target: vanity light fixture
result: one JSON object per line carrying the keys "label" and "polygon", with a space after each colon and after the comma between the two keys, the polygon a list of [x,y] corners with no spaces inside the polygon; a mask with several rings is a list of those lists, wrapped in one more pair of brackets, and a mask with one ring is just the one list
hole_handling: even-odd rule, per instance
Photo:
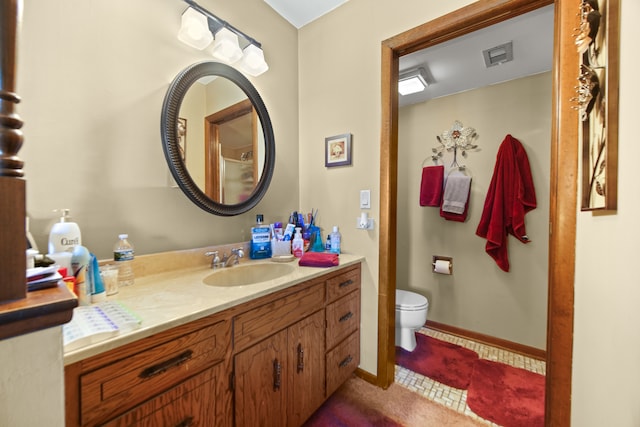
{"label": "vanity light fixture", "polygon": [[210,31],[207,19],[204,15],[191,8],[187,8],[182,15],[181,20],[181,26],[178,35],[178,39],[184,43],[196,49],[202,50],[208,46],[214,38]]}
{"label": "vanity light fixture", "polygon": [[399,78],[398,87],[399,93],[403,96],[419,92],[425,90],[428,85],[426,77],[426,71],[422,68],[416,68],[402,73]]}
{"label": "vanity light fixture", "polygon": [[243,56],[243,52],[239,45],[238,36],[234,33],[225,27],[223,27],[215,34],[215,38],[212,50],[212,56],[221,61],[231,64],[235,63]]}
{"label": "vanity light fixture", "polygon": [[205,49],[213,40],[212,53],[213,57],[225,63],[235,66],[241,71],[252,76],[257,76],[268,70],[268,66],[264,58],[264,54],[260,43],[210,12],[192,0],[182,0],[189,5],[182,17],[182,25],[178,35],[179,40],[197,49]]}

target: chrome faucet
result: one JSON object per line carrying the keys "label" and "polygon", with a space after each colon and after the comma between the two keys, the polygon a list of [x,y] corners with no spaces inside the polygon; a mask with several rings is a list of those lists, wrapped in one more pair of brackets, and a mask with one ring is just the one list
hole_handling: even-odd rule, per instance
{"label": "chrome faucet", "polygon": [[205,252],[205,256],[210,256],[212,257],[211,264],[211,268],[214,269],[221,267],[221,261],[217,251],[207,251],[209,252]]}
{"label": "chrome faucet", "polygon": [[244,257],[244,253],[242,249],[243,248],[233,248],[235,249],[231,249],[231,252],[228,256],[225,252],[221,261],[222,266],[227,267],[229,267],[233,265],[239,264],[239,259],[243,257]]}

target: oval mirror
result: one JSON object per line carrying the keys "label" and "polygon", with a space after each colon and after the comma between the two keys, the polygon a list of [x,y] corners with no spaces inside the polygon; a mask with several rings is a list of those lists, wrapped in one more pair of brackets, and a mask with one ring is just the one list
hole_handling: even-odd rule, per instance
{"label": "oval mirror", "polygon": [[272,177],[275,160],[275,145],[272,125],[266,108],[257,90],[241,73],[226,64],[210,61],[206,61],[191,65],[178,74],[169,87],[163,103],[161,118],[161,132],[163,149],[171,174],[185,195],[199,207],[213,214],[228,216],[240,214],[253,208],[262,198],[267,190]]}

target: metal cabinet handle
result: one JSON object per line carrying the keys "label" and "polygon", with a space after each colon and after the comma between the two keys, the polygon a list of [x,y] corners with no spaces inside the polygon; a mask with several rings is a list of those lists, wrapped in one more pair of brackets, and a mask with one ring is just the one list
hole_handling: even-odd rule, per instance
{"label": "metal cabinet handle", "polygon": [[281,365],[277,358],[273,361],[274,373],[273,371],[274,378],[273,388],[275,392],[276,391],[280,389],[281,383]]}
{"label": "metal cabinet handle", "polygon": [[349,355],[339,363],[339,367],[342,368],[343,368],[350,364],[353,359],[351,355]]}
{"label": "metal cabinet handle", "polygon": [[166,371],[171,368],[176,367],[186,362],[192,358],[193,352],[192,350],[188,350],[168,360],[144,369],[138,376],[143,379],[147,379],[160,374]]}
{"label": "metal cabinet handle", "polygon": [[190,427],[194,425],[194,418],[191,416],[190,416],[186,418],[174,427]]}
{"label": "metal cabinet handle", "polygon": [[297,373],[299,373],[303,372],[304,368],[304,351],[301,343],[299,343],[297,349],[298,360],[297,363]]}
{"label": "metal cabinet handle", "polygon": [[341,288],[342,288],[349,285],[353,284],[355,282],[351,279],[349,279],[345,281],[340,283],[339,286]]}
{"label": "metal cabinet handle", "polygon": [[339,318],[339,322],[341,323],[346,321],[353,317],[353,314],[350,310],[349,312]]}

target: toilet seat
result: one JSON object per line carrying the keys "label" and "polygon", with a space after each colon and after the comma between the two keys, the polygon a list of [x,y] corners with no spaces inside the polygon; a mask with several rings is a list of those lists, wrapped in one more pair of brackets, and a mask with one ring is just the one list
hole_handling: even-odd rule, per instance
{"label": "toilet seat", "polygon": [[401,290],[396,290],[396,309],[404,311],[420,311],[428,308],[428,302],[427,298],[422,295],[413,292]]}

